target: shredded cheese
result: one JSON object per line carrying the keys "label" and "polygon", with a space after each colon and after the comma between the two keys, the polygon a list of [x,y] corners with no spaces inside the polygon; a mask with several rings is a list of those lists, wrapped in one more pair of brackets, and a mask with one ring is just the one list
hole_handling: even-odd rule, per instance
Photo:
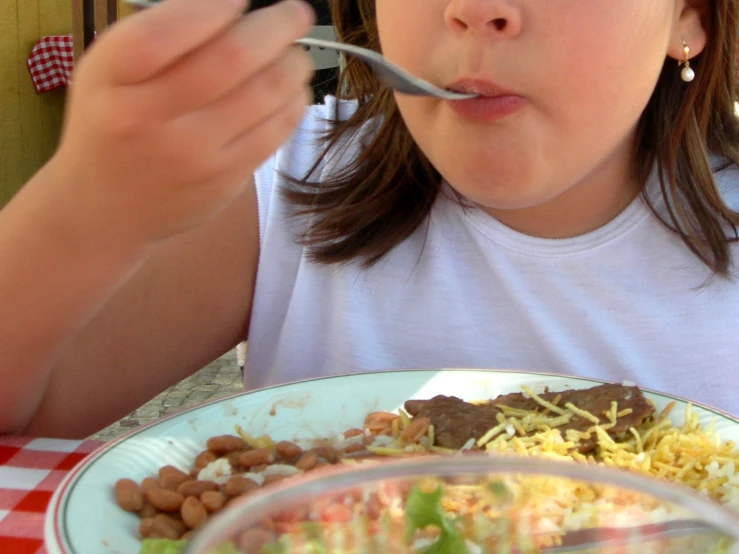
{"label": "shredded cheese", "polygon": [[[712,425],[702,430],[697,413],[687,404],[683,425],[677,427],[667,418],[677,404],[671,402],[653,419],[639,426],[631,427],[616,439],[608,433],[624,417],[633,413],[631,408],[619,409],[618,402],[611,402],[609,409],[603,411],[601,418],[570,403],[558,407],[561,395],[549,403],[524,385],[522,391],[542,408],[533,411],[501,405],[489,430],[476,440],[472,439],[459,451],[435,446],[436,431],[432,425],[418,444],[404,444],[399,433],[413,421],[403,411],[393,423],[393,435],[367,448],[372,454],[383,456],[399,456],[424,452],[448,455],[453,455],[475,446],[492,455],[536,456],[620,468],[671,481],[687,486],[714,499],[739,509],[739,453],[734,442],[722,442],[714,432]],[[585,430],[561,429],[574,418],[581,418],[593,424]],[[595,449],[580,450],[586,443],[592,447],[594,442]],[[578,497],[562,493],[556,498]],[[550,493],[542,492],[544,496],[551,498]]]}
{"label": "shredded cheese", "polygon": [[565,411],[558,407],[554,404],[547,401],[535,393],[527,386],[521,386],[521,390],[529,396],[539,404],[545,408],[551,411],[559,414],[564,415]]}

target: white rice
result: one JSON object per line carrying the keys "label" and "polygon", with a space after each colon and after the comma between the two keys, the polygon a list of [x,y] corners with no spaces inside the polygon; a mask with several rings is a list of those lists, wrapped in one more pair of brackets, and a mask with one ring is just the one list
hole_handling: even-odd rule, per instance
{"label": "white rice", "polygon": [[225,483],[233,474],[233,470],[229,462],[226,458],[220,458],[206,465],[198,474],[197,479],[205,481],[212,481],[221,484]]}
{"label": "white rice", "polygon": [[281,475],[287,477],[302,473],[301,470],[293,466],[285,464],[274,464],[269,466],[262,472],[234,473],[233,469],[226,458],[221,458],[210,463],[199,472],[197,479],[199,480],[212,481],[221,484],[225,483],[232,475],[239,475],[252,480],[260,486],[264,484],[265,477],[271,475]]}
{"label": "white rice", "polygon": [[302,470],[290,465],[284,464],[274,464],[269,466],[261,473],[265,476],[272,475],[281,475],[287,477],[295,475],[302,473]]}

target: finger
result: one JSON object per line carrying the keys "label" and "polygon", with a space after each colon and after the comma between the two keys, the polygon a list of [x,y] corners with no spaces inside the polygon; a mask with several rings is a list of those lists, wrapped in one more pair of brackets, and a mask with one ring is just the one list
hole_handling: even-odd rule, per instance
{"label": "finger", "polygon": [[114,26],[94,44],[87,58],[94,74],[115,84],[135,84],[151,78],[192,51],[200,47],[222,33],[243,13],[247,0],[167,0],[127,18]]}
{"label": "finger", "polygon": [[188,55],[155,79],[146,84],[134,93],[140,97],[135,103],[142,105],[147,104],[160,117],[175,116],[203,107],[228,94],[246,80],[275,62],[296,39],[306,34],[313,22],[312,12],[306,3],[290,0],[272,7],[259,10],[244,18],[237,24],[202,48]]}
{"label": "finger", "polygon": [[312,102],[313,92],[309,86],[304,86],[301,93],[291,98],[270,117],[264,120],[248,131],[237,137],[229,144],[222,148],[223,164],[234,167],[234,171],[243,166],[249,172],[253,172],[257,168],[244,166],[244,159],[257,160],[265,160],[281,146],[290,136],[303,118],[307,106]]}
{"label": "finger", "polygon": [[301,95],[305,85],[309,83],[313,72],[313,65],[309,56],[299,48],[294,47],[285,56],[233,91],[226,96],[198,111],[187,115],[176,123],[189,131],[197,129],[199,135],[212,144],[223,145],[230,143],[238,136],[265,120],[270,118],[288,102],[297,95]]}

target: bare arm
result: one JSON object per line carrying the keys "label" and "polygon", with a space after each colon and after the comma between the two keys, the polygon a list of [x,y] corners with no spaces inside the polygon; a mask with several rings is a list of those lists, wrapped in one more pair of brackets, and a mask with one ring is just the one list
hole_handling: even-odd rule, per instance
{"label": "bare arm", "polygon": [[210,223],[160,244],[140,264],[137,253],[125,254],[92,242],[74,241],[67,234],[54,232],[49,214],[24,212],[25,204],[33,201],[34,190],[24,191],[0,219],[0,255],[5,270],[0,275],[0,307],[16,317],[0,317],[0,421],[1,431],[51,436],[78,437],[99,430],[226,351],[246,336],[258,254],[258,231],[254,185]]}
{"label": "bare arm", "polygon": [[44,384],[36,389],[46,391],[23,434],[62,437],[84,437],[119,419],[157,394],[207,364],[246,337],[258,255],[258,231],[254,190],[250,188],[215,220],[201,228],[170,240],[158,248],[64,350]]}
{"label": "bare arm", "polygon": [[81,437],[104,426],[226,351],[246,335],[258,251],[256,199],[250,176],[263,160],[289,137],[310,98],[311,61],[292,41],[306,33],[312,23],[309,7],[289,0],[242,17],[245,0],[170,0],[122,21],[98,39],[75,70],[62,139],[56,155],[0,213],[0,433],[25,433]]}

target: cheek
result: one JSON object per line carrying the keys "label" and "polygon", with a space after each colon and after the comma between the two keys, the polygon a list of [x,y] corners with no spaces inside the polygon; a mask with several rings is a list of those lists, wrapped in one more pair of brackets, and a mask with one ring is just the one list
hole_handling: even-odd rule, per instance
{"label": "cheek", "polygon": [[[550,79],[560,83],[553,88],[565,94],[569,92],[588,103],[601,104],[601,110],[609,109],[607,102],[646,104],[664,63],[672,29],[671,24],[672,10],[668,8],[668,0],[632,0],[580,2],[580,7],[572,10],[572,17],[554,14],[555,18],[562,23],[547,38],[547,47],[556,61]],[[566,4],[572,4],[567,0],[559,0]],[[541,28],[539,32],[548,32]]]}
{"label": "cheek", "polygon": [[397,63],[409,69],[422,63],[427,56],[431,45],[438,40],[439,32],[443,32],[444,25],[443,12],[443,2],[436,0],[376,0],[376,17],[379,36],[383,54]]}
{"label": "cheek", "polygon": [[449,111],[433,100],[396,96],[396,101],[407,127],[413,136],[418,147],[441,174],[443,178],[469,199],[483,205],[502,207],[519,207],[540,202],[544,195],[552,195],[551,191],[542,190],[551,181],[552,169],[547,155],[550,151],[551,130],[538,125],[532,129],[527,121],[515,130],[490,129],[486,126],[461,125]]}
{"label": "cheek", "polygon": [[396,43],[401,33],[399,33],[400,27],[400,20],[398,16],[398,3],[386,0],[377,0],[375,9],[376,11],[376,21],[382,49],[385,55],[397,48]]}

